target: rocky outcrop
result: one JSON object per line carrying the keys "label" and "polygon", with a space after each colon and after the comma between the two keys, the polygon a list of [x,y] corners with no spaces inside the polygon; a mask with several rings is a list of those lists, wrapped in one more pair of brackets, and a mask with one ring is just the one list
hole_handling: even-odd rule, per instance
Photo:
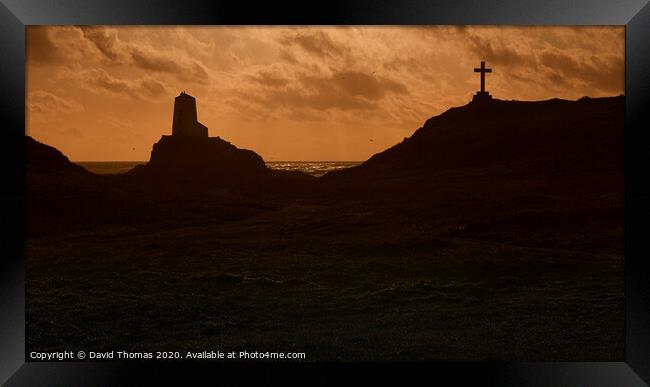
{"label": "rocky outcrop", "polygon": [[218,137],[201,138],[197,137],[162,136],[160,140],[154,144],[149,162],[132,170],[130,174],[147,174],[151,175],[196,178],[228,178],[237,179],[261,175],[268,171],[262,157],[252,151],[238,148],[232,144]]}

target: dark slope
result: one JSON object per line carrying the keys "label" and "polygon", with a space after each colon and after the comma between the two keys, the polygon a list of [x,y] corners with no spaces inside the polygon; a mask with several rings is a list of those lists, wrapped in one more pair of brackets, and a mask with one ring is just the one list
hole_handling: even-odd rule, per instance
{"label": "dark slope", "polygon": [[104,179],[71,162],[64,154],[54,147],[41,143],[28,136],[24,136],[25,154],[26,188],[26,208],[27,236],[37,233],[53,233],[61,230],[72,221],[83,227],[95,220],[99,209],[104,208],[107,201],[105,197],[110,194],[105,185],[100,184]]}
{"label": "dark slope", "polygon": [[491,174],[514,173],[536,174],[600,172],[607,171],[623,171],[623,136],[625,101],[623,96],[606,98],[585,98],[575,101],[555,99],[537,102],[503,101],[497,100],[484,104],[471,103],[461,107],[453,108],[438,116],[431,118],[409,138],[385,151],[375,155],[358,167],[330,173],[323,178],[331,182],[346,181],[351,184],[359,184],[378,179],[389,179],[419,176],[423,178],[461,168],[480,168]]}
{"label": "dark slope", "polygon": [[82,167],[71,162],[65,155],[55,148],[37,141],[29,136],[25,136],[24,140],[25,150],[25,164],[28,173],[43,174],[59,174],[63,173],[82,174],[91,174]]}

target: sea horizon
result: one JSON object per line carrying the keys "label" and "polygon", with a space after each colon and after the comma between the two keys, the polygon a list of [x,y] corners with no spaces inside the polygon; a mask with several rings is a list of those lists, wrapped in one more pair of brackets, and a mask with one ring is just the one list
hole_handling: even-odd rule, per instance
{"label": "sea horizon", "polygon": [[[318,178],[331,171],[350,168],[363,163],[363,161],[300,161],[284,160],[282,161],[264,161],[268,168],[277,170],[292,171],[298,171],[309,174]],[[91,172],[98,174],[119,174],[126,173],[137,165],[141,164],[145,164],[149,161],[71,161],[74,163],[81,166]]]}

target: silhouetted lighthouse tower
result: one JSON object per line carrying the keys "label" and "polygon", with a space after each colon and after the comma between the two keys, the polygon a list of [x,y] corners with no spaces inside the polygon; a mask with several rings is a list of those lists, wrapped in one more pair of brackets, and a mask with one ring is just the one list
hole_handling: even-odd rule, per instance
{"label": "silhouetted lighthouse tower", "polygon": [[479,103],[489,101],[493,98],[489,93],[490,92],[485,91],[485,74],[493,72],[491,68],[485,68],[485,61],[481,61],[481,68],[474,68],[474,72],[480,73],[480,90],[473,96],[472,102],[477,102]]}
{"label": "silhouetted lighthouse tower", "polygon": [[197,121],[197,116],[196,103],[195,98],[187,94],[183,91],[180,95],[175,98],[174,107],[172,129],[172,137],[208,137],[208,128]]}

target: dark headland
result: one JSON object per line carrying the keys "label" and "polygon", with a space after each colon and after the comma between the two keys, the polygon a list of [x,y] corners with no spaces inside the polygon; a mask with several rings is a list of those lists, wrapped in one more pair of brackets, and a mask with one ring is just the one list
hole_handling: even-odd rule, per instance
{"label": "dark headland", "polygon": [[516,168],[521,173],[532,172],[545,173],[599,171],[620,171],[622,163],[624,96],[605,98],[583,98],[577,101],[554,99],[546,101],[532,102],[492,100],[486,103],[471,103],[465,106],[453,108],[436,117],[432,117],[410,137],[389,149],[375,155],[358,167],[331,173],[330,178],[354,177],[355,179],[393,177],[417,174],[428,175],[455,168],[488,167]]}
{"label": "dark headland", "polygon": [[26,137],[28,197],[27,348],[43,351],[66,349],[196,350],[196,342],[207,348],[306,352],[309,360],[465,359],[620,361],[624,358],[623,281],[623,147],[624,97],[528,102],[479,98],[428,120],[413,135],[354,168],[330,173],[318,179],[302,174],[279,174],[268,169],[259,155],[208,135],[194,117],[180,124],[187,131],[166,136],[153,146],[150,162],[124,175],[99,176],[75,166],[56,150]]}

